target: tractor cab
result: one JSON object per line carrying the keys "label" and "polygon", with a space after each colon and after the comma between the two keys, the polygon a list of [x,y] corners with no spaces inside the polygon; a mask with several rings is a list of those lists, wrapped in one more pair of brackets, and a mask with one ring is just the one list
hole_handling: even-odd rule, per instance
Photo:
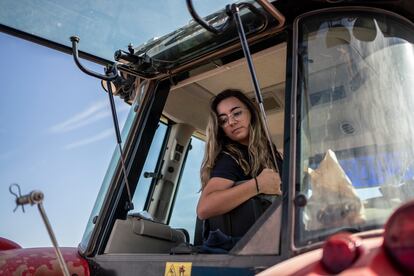
{"label": "tractor cab", "polygon": [[[45,1],[35,7],[11,1],[3,4],[10,14],[0,16],[1,30],[74,55],[76,64],[84,72],[100,81],[110,97],[120,97],[130,109],[127,119],[117,137],[118,145],[113,154],[83,236],[76,250],[64,249],[63,258],[76,257],[85,269],[76,275],[253,275],[260,272],[267,275],[347,273],[353,268],[355,273],[370,271],[373,275],[413,273],[414,169],[414,131],[411,124],[414,119],[414,5],[409,1],[252,1],[229,3],[214,0],[215,12],[200,1],[187,0],[179,14],[162,15],[163,10],[179,12],[165,3],[148,4],[148,11],[161,11],[156,17],[150,14],[122,2],[103,7],[101,2],[68,4]],[[196,207],[200,194],[200,167],[203,159],[210,103],[212,98],[225,89],[239,89],[260,106],[267,121],[269,139],[283,155],[282,195],[272,199],[272,203],[228,254],[204,254],[197,249],[203,243],[202,222],[197,218]],[[183,24],[136,46],[130,44],[157,25],[166,30],[164,19]],[[108,66],[105,72],[91,72],[78,57]],[[10,244],[7,250],[0,250],[0,260],[25,251]],[[12,13],[29,11],[26,20],[16,20]],[[0,272],[12,272],[6,261],[0,264]],[[117,128],[116,108],[112,117]],[[73,260],[68,270],[75,273]],[[41,259],[34,266],[42,267]]]}

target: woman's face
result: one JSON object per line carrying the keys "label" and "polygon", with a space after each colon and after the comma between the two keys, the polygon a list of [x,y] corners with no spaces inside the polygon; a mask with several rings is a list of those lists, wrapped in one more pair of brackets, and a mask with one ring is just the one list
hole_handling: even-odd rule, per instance
{"label": "woman's face", "polygon": [[217,113],[219,126],[222,128],[226,136],[232,140],[239,143],[244,145],[248,145],[249,141],[249,130],[251,118],[251,114],[246,105],[235,97],[230,97],[223,100],[218,104],[216,109]]}

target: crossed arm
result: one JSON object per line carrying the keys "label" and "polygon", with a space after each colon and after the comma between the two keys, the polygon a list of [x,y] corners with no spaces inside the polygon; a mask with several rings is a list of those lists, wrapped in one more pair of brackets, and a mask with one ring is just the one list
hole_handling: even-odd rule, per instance
{"label": "crossed arm", "polygon": [[[241,204],[258,194],[255,179],[251,179],[240,185],[234,185],[234,181],[225,178],[217,177],[213,177],[208,182],[201,194],[197,208],[197,214],[199,218],[203,220],[215,216],[227,213]],[[264,169],[257,178],[260,193],[267,194],[280,194],[280,179],[279,174],[270,169]]]}

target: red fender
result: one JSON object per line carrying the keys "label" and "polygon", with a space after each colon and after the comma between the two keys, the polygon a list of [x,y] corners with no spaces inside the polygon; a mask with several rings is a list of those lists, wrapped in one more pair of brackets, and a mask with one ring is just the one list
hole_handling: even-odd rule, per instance
{"label": "red fender", "polygon": [[[60,276],[63,274],[56,255],[54,248],[19,248],[17,249],[12,249],[0,251],[0,275],[28,275]],[[78,254],[77,248],[72,248],[64,247],[60,249],[69,271],[71,275],[76,274],[79,276],[90,276],[90,271],[87,261]]]}

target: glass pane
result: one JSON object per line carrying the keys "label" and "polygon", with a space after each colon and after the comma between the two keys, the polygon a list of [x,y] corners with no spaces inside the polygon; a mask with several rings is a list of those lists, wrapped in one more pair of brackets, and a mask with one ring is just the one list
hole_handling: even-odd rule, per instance
{"label": "glass pane", "polygon": [[[113,150],[112,157],[107,168],[103,181],[94,205],[93,209],[91,213],[80,245],[84,250],[89,242],[89,239],[95,224],[94,223],[95,217],[97,217],[102,207],[104,199],[116,169],[116,167],[120,159],[120,154],[118,146]],[[134,111],[134,107],[135,106],[131,107],[128,115],[125,121],[124,127],[122,129],[121,133],[121,137],[122,141],[125,141],[128,135],[130,129],[137,113]]]}
{"label": "glass pane", "polygon": [[195,227],[197,215],[196,214],[196,208],[200,194],[201,185],[200,182],[200,170],[204,152],[205,142],[199,139],[193,137],[191,141],[191,149],[188,154],[184,167],[178,190],[172,215],[170,219],[170,226],[174,228],[183,228],[187,230],[190,236],[191,244],[194,240]]}
{"label": "glass pane", "polygon": [[[99,81],[84,74],[75,66],[70,56],[8,35],[0,34],[0,57],[2,64],[8,70],[2,70],[2,91],[0,95],[0,178],[1,185],[0,198],[0,235],[16,242],[25,247],[36,247],[51,246],[51,242],[36,206],[26,206],[24,214],[20,208],[13,213],[15,197],[9,193],[8,188],[12,182],[20,185],[22,194],[26,194],[36,189],[41,190],[45,195],[44,206],[58,241],[59,245],[76,247],[81,239],[89,215],[116,143],[116,139],[107,94],[103,91]],[[125,123],[129,107],[122,100],[115,99],[121,126]],[[95,70],[102,71],[101,67],[85,61],[86,64]]]}
{"label": "glass pane", "polygon": [[345,12],[314,17],[301,21],[300,27],[302,31],[299,44],[299,62],[300,74],[299,85],[301,97],[300,158],[299,168],[301,192],[307,195],[309,199],[306,207],[298,210],[298,243],[303,244],[312,239],[318,239],[344,228],[354,231],[382,226],[392,211],[400,205],[414,196],[414,150],[412,146],[414,141],[414,132],[412,125],[414,118],[414,111],[412,107],[414,103],[414,35],[413,26],[401,20],[384,15],[363,12],[349,16]]}
{"label": "glass pane", "polygon": [[155,172],[156,165],[159,158],[167,130],[168,128],[166,124],[160,122],[155,134],[154,138],[152,141],[149,152],[140,177],[132,200],[134,204],[134,210],[130,212],[133,213],[138,212],[144,210],[144,206],[146,199],[148,195],[149,189],[153,178],[146,178],[142,175],[146,172]]}
{"label": "glass pane", "polygon": [[[30,0],[2,0],[0,12],[0,24],[64,45],[70,46],[69,36],[78,35],[81,40],[79,47],[80,50],[108,60],[113,60],[113,53],[119,49],[126,49],[129,43],[137,46],[149,40],[169,33],[188,23],[191,17],[186,7],[186,2],[181,0],[145,1],[128,1],[124,0],[116,1],[101,0],[81,1],[38,0],[34,1]],[[203,16],[224,8],[232,0],[223,0],[205,1],[195,0],[194,5],[198,12]]]}

